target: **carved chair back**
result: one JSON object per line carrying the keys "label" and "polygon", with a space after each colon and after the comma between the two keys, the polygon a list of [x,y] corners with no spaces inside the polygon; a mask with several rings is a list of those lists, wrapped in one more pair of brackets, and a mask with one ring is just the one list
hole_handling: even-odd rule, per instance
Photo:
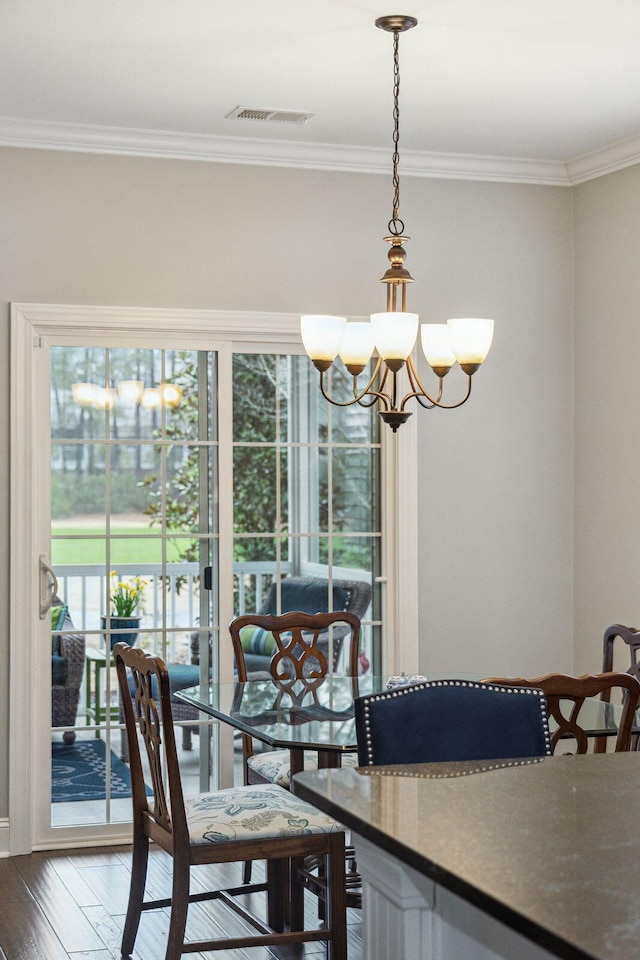
{"label": "carved chair back", "polygon": [[[123,643],[114,645],[114,656],[126,729],[131,774],[134,823],[143,817],[152,819],[160,830],[179,839],[188,840],[188,835],[171,708],[169,679],[166,665],[160,658]],[[144,744],[153,793],[151,809],[145,786],[140,741]],[[167,795],[163,773],[166,769]]]}
{"label": "carved chair back", "polygon": [[329,671],[328,658],[319,643],[320,635],[326,635],[332,628],[346,625],[349,631],[347,663],[347,676],[357,676],[360,626],[360,619],[349,611],[309,614],[298,611],[294,611],[279,615],[248,614],[232,621],[229,627],[232,640],[239,682],[247,681],[247,672],[240,632],[247,627],[258,627],[272,634],[276,645],[276,649],[269,664],[269,672],[274,679],[284,684],[294,686],[296,680],[304,679],[307,684],[312,680],[321,681]]}
{"label": "carved chair back", "polygon": [[[347,642],[347,675],[352,677],[357,685],[360,621],[357,616],[347,611],[310,614],[294,611],[279,615],[248,614],[237,618],[229,625],[239,682],[247,682],[248,675],[241,638],[242,631],[247,627],[257,627],[272,634],[277,647],[269,663],[269,675],[279,683],[277,702],[281,702],[284,695],[288,694],[294,704],[299,703],[302,696],[313,695],[315,687],[321,684],[329,671],[329,662],[320,642],[335,627],[340,630],[342,642]],[[253,755],[253,743],[250,735],[242,734],[245,779],[247,775],[247,762]],[[344,636],[345,628],[348,635]]]}
{"label": "carved chair back", "polygon": [[615,640],[618,636],[629,647],[630,659],[630,665],[626,672],[640,680],[640,664],[639,660],[640,646],[640,631],[633,627],[629,627],[614,623],[605,630],[603,640],[603,672],[613,671],[614,648]]}
{"label": "carved chair back", "polygon": [[626,673],[607,672],[602,674],[576,677],[562,674],[550,674],[533,679],[511,678],[491,678],[486,682],[532,687],[542,690],[546,697],[549,716],[555,721],[557,728],[552,735],[552,743],[554,750],[573,738],[576,750],[562,750],[562,755],[587,754],[592,738],[594,753],[606,752],[608,737],[590,734],[588,720],[581,714],[586,699],[599,697],[606,702],[610,700],[612,690],[618,689],[622,695],[623,705],[614,751],[619,752],[630,750],[634,718],[640,698],[640,681]]}

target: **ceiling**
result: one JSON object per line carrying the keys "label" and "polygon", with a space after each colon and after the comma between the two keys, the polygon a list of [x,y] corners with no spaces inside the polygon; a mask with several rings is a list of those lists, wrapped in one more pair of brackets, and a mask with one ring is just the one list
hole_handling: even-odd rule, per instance
{"label": "ceiling", "polygon": [[[416,175],[440,175],[556,183],[574,183],[640,161],[640,2],[625,0],[435,0],[386,5],[368,0],[89,0],[2,0],[0,7],[0,144],[387,172],[391,150],[392,38],[373,26],[376,16],[398,12],[418,17],[418,28],[400,36],[401,172]],[[314,117],[305,125],[226,119],[226,115],[238,106],[309,112]]]}

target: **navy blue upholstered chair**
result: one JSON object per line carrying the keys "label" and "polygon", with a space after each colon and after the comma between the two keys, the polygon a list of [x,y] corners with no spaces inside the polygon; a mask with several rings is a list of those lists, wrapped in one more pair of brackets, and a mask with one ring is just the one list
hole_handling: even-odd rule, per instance
{"label": "navy blue upholstered chair", "polygon": [[461,680],[437,680],[360,697],[354,700],[359,766],[541,757],[552,754],[545,697],[540,690],[516,686],[512,687]]}

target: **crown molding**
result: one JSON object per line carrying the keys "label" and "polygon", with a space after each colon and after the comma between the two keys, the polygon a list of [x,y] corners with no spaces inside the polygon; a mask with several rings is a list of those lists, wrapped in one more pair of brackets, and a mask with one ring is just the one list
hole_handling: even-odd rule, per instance
{"label": "crown molding", "polygon": [[640,136],[635,136],[607,146],[599,150],[582,155],[567,162],[567,169],[570,182],[573,186],[628,167],[640,162]]}
{"label": "crown molding", "polygon": [[[223,137],[115,127],[0,118],[0,146],[111,154],[130,156],[220,162],[387,175],[389,171],[389,150],[373,148],[240,137]],[[564,162],[455,154],[403,151],[402,174],[408,176],[527,183],[566,186],[570,185]]]}
{"label": "crown molding", "polygon": [[[108,154],[138,157],[161,158],[388,175],[389,157],[386,149],[242,137],[225,137],[117,127],[0,118],[0,146]],[[404,150],[402,157],[403,176],[521,183],[571,187],[640,162],[640,135],[566,161],[544,160],[464,154],[449,154]]]}

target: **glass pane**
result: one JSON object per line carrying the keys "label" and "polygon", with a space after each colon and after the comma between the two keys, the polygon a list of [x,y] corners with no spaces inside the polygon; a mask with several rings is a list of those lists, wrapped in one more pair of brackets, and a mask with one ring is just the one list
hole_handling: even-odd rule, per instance
{"label": "glass pane", "polygon": [[295,362],[304,358],[289,356],[278,356],[278,381],[277,385],[278,399],[278,419],[279,439],[283,442],[291,439],[292,429],[292,419],[299,415],[300,392],[298,386],[298,369]]}
{"label": "glass pane", "polygon": [[234,615],[238,616],[250,612],[259,612],[266,600],[270,586],[278,570],[289,572],[287,560],[287,543],[284,538],[280,541],[274,538],[258,537],[260,538],[235,538],[234,543]]}
{"label": "glass pane", "polygon": [[105,404],[108,396],[105,391],[105,351],[101,348],[54,347],[51,350],[51,416],[52,438],[57,439],[103,439],[106,434]]}
{"label": "glass pane", "polygon": [[[211,476],[214,451],[210,448],[203,446],[182,446],[171,446],[167,449],[166,472],[167,481],[165,506],[167,530],[184,533],[206,531],[211,502],[208,495],[209,477]],[[159,502],[154,505],[154,513],[162,507]],[[199,514],[204,509],[204,518]]]}
{"label": "glass pane", "polygon": [[249,354],[234,354],[233,361],[233,437],[235,441],[272,442],[276,439],[276,382],[277,358],[271,355]]}
{"label": "glass pane", "polygon": [[163,405],[160,385],[163,381],[163,362],[162,351],[124,348],[111,348],[108,352],[112,406],[110,412],[110,430],[112,439],[152,439],[160,434],[163,418]]}
{"label": "glass pane", "polygon": [[[366,408],[356,404],[345,407],[332,406],[330,412],[332,428],[332,442],[337,443],[364,443],[377,442],[379,418],[377,414],[377,407]],[[332,394],[343,400],[348,398],[353,393],[352,378],[341,363],[336,363],[332,369],[332,379],[331,384]],[[361,390],[367,383],[373,368],[370,363],[367,369],[358,377],[358,386]]]}
{"label": "glass pane", "polygon": [[165,381],[168,385],[164,392],[167,400],[166,409],[166,438],[176,440],[211,440],[211,425],[209,412],[213,386],[211,365],[207,363],[208,353],[193,351],[167,351],[165,365]]}
{"label": "glass pane", "polygon": [[376,514],[376,493],[379,474],[379,451],[374,449],[352,447],[354,448],[334,448],[332,452],[332,514],[334,529],[339,530],[364,532],[378,530],[378,524]]}
{"label": "glass pane", "polygon": [[118,443],[110,446],[110,490],[111,534],[145,534],[159,531],[158,518],[160,493],[161,455],[159,448],[155,445],[145,444],[127,445]]}
{"label": "glass pane", "polygon": [[368,579],[379,575],[381,538],[376,537],[335,536],[333,540],[333,552],[332,561],[334,569],[341,568],[341,577],[345,569],[362,574],[355,579]]}
{"label": "glass pane", "polygon": [[327,449],[304,444],[300,446],[292,445],[286,452],[286,458],[281,461],[282,481],[282,500],[286,507],[286,514],[283,518],[283,527],[288,522],[289,531],[293,533],[316,533],[320,530],[326,530],[328,525],[327,498]]}
{"label": "glass pane", "polygon": [[201,615],[201,605],[200,600],[203,587],[200,576],[201,569],[210,564],[211,544],[209,540],[177,537],[167,541],[167,559],[166,576],[164,580],[167,626],[187,626],[195,628],[199,623]]}
{"label": "glass pane", "polygon": [[52,531],[55,535],[76,534],[104,534],[106,529],[106,498],[105,465],[106,447],[101,444],[53,444],[51,452],[51,507]]}
{"label": "glass pane", "polygon": [[125,572],[135,575],[139,575],[139,565],[153,563],[158,564],[162,562],[163,546],[161,538],[151,536],[143,538],[114,536],[111,540],[110,548],[110,565],[112,569],[123,566],[133,568]]}
{"label": "glass pane", "polygon": [[278,488],[276,467],[277,455],[274,447],[245,447],[234,447],[233,456],[234,511],[234,529],[236,533],[255,533],[275,532],[277,528],[278,506],[277,490]]}

